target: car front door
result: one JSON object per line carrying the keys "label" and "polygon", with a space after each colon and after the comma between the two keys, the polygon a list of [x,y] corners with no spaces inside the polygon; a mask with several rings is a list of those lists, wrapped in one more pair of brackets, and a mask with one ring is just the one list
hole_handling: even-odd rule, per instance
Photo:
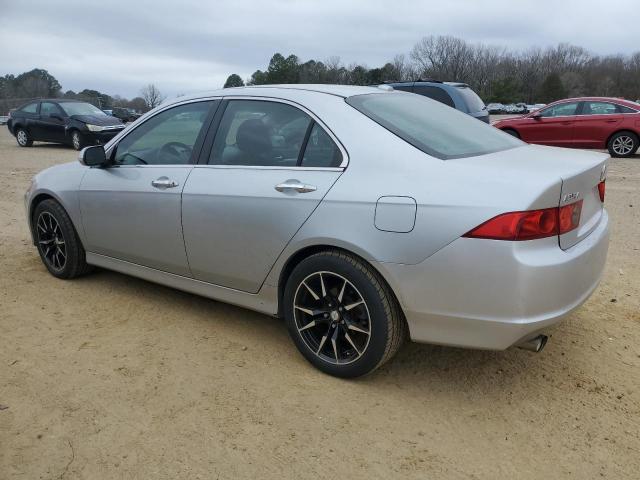
{"label": "car front door", "polygon": [[203,157],[190,176],[184,189],[182,203],[185,244],[191,269],[196,279],[247,292],[256,293],[283,249],[313,211],[340,175],[346,155],[327,131],[310,113],[283,101],[235,99],[226,102],[221,111],[218,129],[208,135],[209,150],[203,149]]}
{"label": "car front door", "polygon": [[616,104],[600,101],[584,101],[580,110],[580,114],[575,117],[574,134],[574,142],[576,147],[583,148],[604,148],[606,142],[609,137],[615,130],[617,125],[622,122],[623,116]]}
{"label": "car front door", "polygon": [[151,117],[131,131],[106,153],[113,164],[108,168],[90,168],[82,180],[80,191],[80,206],[87,251],[144,266],[184,276],[191,276],[185,251],[181,220],[181,194],[203,142],[206,128],[219,101],[195,101],[168,108]]}
{"label": "car front door", "polygon": [[40,139],[47,141],[58,142],[65,142],[65,118],[66,116],[60,107],[54,102],[41,102],[39,117],[35,124],[36,136]]}
{"label": "car front door", "polygon": [[521,138],[525,141],[529,143],[568,147],[573,145],[573,136],[575,120],[578,109],[579,102],[572,102],[553,105],[540,111],[533,115],[526,117],[518,127]]}

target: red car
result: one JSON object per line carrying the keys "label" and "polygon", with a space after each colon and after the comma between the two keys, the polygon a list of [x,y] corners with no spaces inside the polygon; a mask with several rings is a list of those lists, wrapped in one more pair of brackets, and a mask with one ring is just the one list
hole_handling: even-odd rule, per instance
{"label": "red car", "polygon": [[603,149],[607,148],[613,157],[627,157],[633,155],[640,145],[640,104],[622,99],[602,97],[585,97],[562,100],[550,104],[525,116],[498,121],[494,126],[529,143],[566,147]]}

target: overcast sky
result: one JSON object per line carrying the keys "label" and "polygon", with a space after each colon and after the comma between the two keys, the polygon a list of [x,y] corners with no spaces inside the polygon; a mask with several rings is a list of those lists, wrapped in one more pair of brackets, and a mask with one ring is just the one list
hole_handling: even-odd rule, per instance
{"label": "overcast sky", "polygon": [[345,64],[359,62],[371,67],[382,65],[399,53],[408,54],[415,43],[425,35],[454,35],[469,41],[521,49],[567,42],[582,46],[598,54],[627,53],[640,49],[640,23],[627,23],[639,17],[639,0],[586,1],[582,0],[345,0],[296,1],[240,0],[229,1],[185,0],[168,1],[126,0],[93,1],[87,0],[0,0],[0,74],[19,73],[37,67],[46,69],[58,79],[65,90],[95,89],[113,95],[136,96],[143,85],[154,82],[167,96],[221,87],[229,73],[237,73],[246,80],[256,69],[265,69],[273,53],[296,54],[303,61],[310,59],[323,60],[331,56],[339,56]]}

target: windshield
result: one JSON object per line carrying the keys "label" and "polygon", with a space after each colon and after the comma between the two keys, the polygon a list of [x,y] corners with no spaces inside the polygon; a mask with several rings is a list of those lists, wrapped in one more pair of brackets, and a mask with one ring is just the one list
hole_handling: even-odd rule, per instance
{"label": "windshield", "polygon": [[467,106],[469,112],[477,112],[483,110],[485,107],[485,105],[481,98],[470,88],[466,86],[458,86],[456,87],[463,98]]}
{"label": "windshield", "polygon": [[61,102],[60,105],[63,109],[67,115],[71,116],[78,115],[107,116],[104,112],[91,104],[83,102]]}
{"label": "windshield", "polygon": [[525,145],[522,141],[466,114],[425,97],[401,92],[358,95],[347,98],[345,102],[415,147],[430,155],[443,160],[447,159],[476,156],[509,149]]}

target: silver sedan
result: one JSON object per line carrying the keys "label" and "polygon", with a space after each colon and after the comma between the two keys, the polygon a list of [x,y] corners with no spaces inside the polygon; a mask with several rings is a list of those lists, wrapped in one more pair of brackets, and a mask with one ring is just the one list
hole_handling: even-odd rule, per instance
{"label": "silver sedan", "polygon": [[83,149],[78,162],[52,167],[35,176],[25,198],[32,238],[48,271],[64,280],[88,273],[94,265],[284,318],[293,340],[304,357],[324,372],[346,378],[369,373],[391,358],[407,336],[414,341],[486,349],[503,349],[516,345],[539,351],[547,339],[541,332],[584,302],[599,283],[607,255],[609,228],[604,202],[607,155],[530,145],[426,97],[385,88],[314,85],[287,85],[218,90],[205,95],[178,98],[153,110],[129,126],[106,145]]}

